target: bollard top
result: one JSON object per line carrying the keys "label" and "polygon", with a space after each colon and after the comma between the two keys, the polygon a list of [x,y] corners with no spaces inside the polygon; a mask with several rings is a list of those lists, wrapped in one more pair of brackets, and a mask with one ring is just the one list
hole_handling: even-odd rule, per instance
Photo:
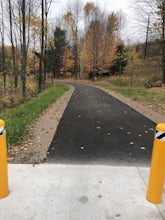
{"label": "bollard top", "polygon": [[5,121],[4,121],[0,119],[0,136],[7,134],[6,133],[5,125]]}
{"label": "bollard top", "polygon": [[156,130],[165,132],[165,123],[161,123],[156,126]]}
{"label": "bollard top", "polygon": [[0,120],[0,127],[5,127],[5,121],[1,119]]}

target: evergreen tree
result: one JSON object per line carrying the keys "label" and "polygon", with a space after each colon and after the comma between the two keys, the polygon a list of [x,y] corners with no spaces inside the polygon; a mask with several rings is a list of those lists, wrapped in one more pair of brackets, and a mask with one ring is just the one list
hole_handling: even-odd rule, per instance
{"label": "evergreen tree", "polygon": [[51,70],[54,74],[54,77],[59,77],[61,73],[61,69],[63,68],[63,61],[65,50],[66,40],[65,31],[58,27],[56,27],[56,31],[55,29],[54,34],[53,45],[50,45],[47,52],[47,69],[50,73]]}
{"label": "evergreen tree", "polygon": [[127,52],[126,49],[125,49],[123,44],[121,44],[117,46],[116,53],[116,59],[114,60],[112,65],[110,69],[113,74],[118,73],[118,74],[122,74],[127,64],[128,60],[127,56]]}

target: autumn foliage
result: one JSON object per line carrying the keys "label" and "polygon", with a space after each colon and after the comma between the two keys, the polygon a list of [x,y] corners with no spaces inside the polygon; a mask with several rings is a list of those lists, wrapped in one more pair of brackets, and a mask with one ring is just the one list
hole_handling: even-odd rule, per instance
{"label": "autumn foliage", "polygon": [[[109,13],[101,10],[99,6],[92,2],[89,2],[84,5],[80,0],[75,1],[75,4],[69,6],[64,13],[59,19],[58,25],[51,22],[50,24],[48,17],[49,10],[53,1],[49,0],[36,1],[28,0],[17,1],[11,0],[4,2],[2,0],[0,6],[1,10],[1,30],[0,35],[1,39],[0,56],[0,76],[1,92],[4,98],[10,88],[13,94],[17,94],[24,102],[28,96],[35,94],[45,88],[48,82],[53,82],[54,78],[64,77],[85,78],[90,78],[93,80],[97,77],[114,74],[111,68],[114,64],[114,60],[118,59],[117,51],[117,47],[124,44],[119,36],[120,22],[117,14],[113,12]],[[6,25],[8,25],[9,29],[5,29]]]}

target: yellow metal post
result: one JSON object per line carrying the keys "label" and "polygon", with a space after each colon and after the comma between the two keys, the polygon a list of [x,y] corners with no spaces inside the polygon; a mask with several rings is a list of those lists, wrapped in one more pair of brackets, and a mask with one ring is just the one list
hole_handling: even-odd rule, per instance
{"label": "yellow metal post", "polygon": [[164,186],[165,174],[165,124],[159,124],[156,126],[155,137],[153,147],[152,157],[151,164],[149,181],[148,186],[147,196],[147,200],[152,203],[157,204],[161,203],[162,199],[163,190]]}
{"label": "yellow metal post", "polygon": [[7,159],[7,155],[6,138],[5,123],[4,121],[0,119],[0,199],[4,198],[4,197],[8,196],[9,192],[8,185],[8,176]]}

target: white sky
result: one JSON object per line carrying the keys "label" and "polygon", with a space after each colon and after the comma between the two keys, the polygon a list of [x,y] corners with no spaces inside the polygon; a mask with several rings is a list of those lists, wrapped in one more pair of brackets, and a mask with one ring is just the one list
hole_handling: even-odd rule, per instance
{"label": "white sky", "polygon": [[[106,9],[108,11],[116,11],[121,9],[123,12],[127,12],[129,8],[129,1],[131,0],[80,0],[85,3],[84,4],[84,6],[86,2],[93,2],[100,6],[101,6],[102,9]],[[67,3],[68,5],[69,0],[68,0],[57,0],[53,2],[51,6],[52,10],[52,13],[53,15],[55,11],[57,13],[62,10],[63,6],[64,8]],[[70,0],[72,2],[77,1],[75,0]]]}
{"label": "white sky", "polygon": [[123,10],[121,11],[126,12],[128,8],[128,6],[129,0],[99,0],[95,1],[99,3],[98,4],[102,6],[102,7],[107,9],[108,10],[112,11]]}
{"label": "white sky", "polygon": [[[80,0],[84,2],[84,6],[86,2],[93,2],[100,6],[104,11],[105,9],[109,12],[122,10],[122,11],[124,14],[126,19],[125,26],[123,29],[122,36],[123,40],[126,41],[131,38],[132,42],[141,41],[142,38],[143,40],[145,35],[143,32],[141,36],[139,36],[137,27],[134,27],[134,20],[133,22],[134,17],[131,15],[130,2],[132,0]],[[76,0],[56,0],[56,2],[58,1],[59,3],[53,3],[51,7],[50,17],[52,18],[52,19],[56,17],[60,14],[62,13],[63,9],[65,9],[65,5],[70,1],[74,2]]]}

